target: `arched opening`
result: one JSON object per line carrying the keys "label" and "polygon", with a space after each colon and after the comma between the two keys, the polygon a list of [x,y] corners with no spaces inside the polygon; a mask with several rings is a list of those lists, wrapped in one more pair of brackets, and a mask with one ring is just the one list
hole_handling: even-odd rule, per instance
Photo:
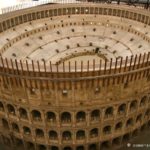
{"label": "arched opening", "polygon": [[12,123],[12,127],[13,131],[19,133],[19,128],[17,124],[16,123]]}
{"label": "arched opening", "polygon": [[71,114],[68,112],[63,112],[61,115],[61,122],[64,123],[71,123]]}
{"label": "arched opening", "polygon": [[46,146],[44,145],[38,145],[38,150],[46,150]]}
{"label": "arched opening", "polygon": [[140,107],[145,106],[147,98],[147,96],[146,96],[142,97],[142,98],[140,102]]}
{"label": "arched opening", "polygon": [[76,137],[77,140],[81,140],[85,139],[85,131],[81,130],[79,130],[78,132],[77,130]]}
{"label": "arched opening", "polygon": [[19,110],[20,118],[23,119],[28,119],[27,111],[23,108],[20,108]]}
{"label": "arched opening", "polygon": [[84,146],[79,146],[75,149],[78,150],[84,150]]}
{"label": "arched opening", "polygon": [[91,130],[90,133],[90,138],[93,138],[98,137],[98,130],[99,129],[95,128]]}
{"label": "arched opening", "polygon": [[86,120],[86,116],[85,112],[81,111],[77,113],[76,117],[76,121],[79,122],[84,122]]}
{"label": "arched opening", "polygon": [[137,107],[137,101],[135,100],[131,102],[130,105],[130,111],[135,111]]}
{"label": "arched opening", "polygon": [[39,111],[35,110],[33,110],[31,114],[32,114],[32,117],[34,121],[41,121],[42,120],[41,117],[41,113]]}
{"label": "arched opening", "polygon": [[2,119],[2,124],[4,129],[9,130],[9,125],[7,120],[6,119]]}
{"label": "arched opening", "polygon": [[65,141],[71,140],[72,139],[71,132],[67,131],[64,131],[62,135],[62,139]]}
{"label": "arched opening", "polygon": [[123,123],[122,122],[118,122],[115,127],[115,130],[121,130],[123,125]]}
{"label": "arched opening", "polygon": [[47,112],[46,117],[47,117],[47,121],[50,122],[54,123],[55,121],[56,123],[56,117],[55,113],[51,112]]}
{"label": "arched opening", "polygon": [[52,140],[57,140],[58,138],[57,132],[52,130],[53,131],[49,131],[49,139]]}
{"label": "arched opening", "polygon": [[129,127],[133,125],[133,119],[131,118],[129,119],[128,119],[126,123],[126,127]]}
{"label": "arched opening", "polygon": [[90,146],[89,144],[89,149],[87,150],[97,150],[97,145],[95,144],[91,144]]}
{"label": "arched opening", "polygon": [[108,118],[113,116],[113,107],[108,107],[105,111],[105,118]]}
{"label": "arched opening", "polygon": [[126,110],[126,104],[121,104],[118,109],[118,114],[121,115],[125,114]]}
{"label": "arched opening", "polygon": [[125,143],[129,141],[130,139],[130,134],[125,134],[122,139],[122,142]]}
{"label": "arched opening", "polygon": [[4,111],[4,107],[2,102],[0,102],[0,111],[3,112]]}
{"label": "arched opening", "polygon": [[27,135],[31,135],[31,131],[29,127],[25,127],[24,125],[23,130],[24,134]]}
{"label": "arched opening", "polygon": [[36,129],[36,137],[39,138],[43,138],[44,137],[44,133],[42,129]]}
{"label": "arched opening", "polygon": [[139,131],[138,129],[135,129],[132,134],[132,137],[136,137],[138,135]]}
{"label": "arched opening", "polygon": [[113,147],[114,146],[117,146],[121,144],[121,137],[116,137],[118,138],[114,138],[112,142]]}
{"label": "arched opening", "polygon": [[34,144],[30,142],[26,142],[27,150],[34,150],[35,149]]}
{"label": "arched opening", "polygon": [[110,145],[110,142],[108,141],[104,141],[103,143],[102,141],[100,148],[101,150],[105,150],[109,149]]}
{"label": "arched opening", "polygon": [[138,123],[142,122],[142,114],[139,114],[136,119],[136,123]]}
{"label": "arched opening", "polygon": [[103,129],[103,133],[106,134],[110,134],[111,132],[111,126],[107,125],[109,126],[105,126]]}
{"label": "arched opening", "polygon": [[55,146],[53,146],[52,145],[51,150],[59,150],[59,148]]}
{"label": "arched opening", "polygon": [[100,111],[98,110],[93,110],[91,113],[91,120],[94,121],[99,121],[100,119]]}
{"label": "arched opening", "polygon": [[72,150],[72,148],[70,147],[64,147],[64,149],[62,150]]}
{"label": "arched opening", "polygon": [[7,105],[8,113],[10,113],[11,115],[15,115],[15,110],[13,106],[9,104]]}

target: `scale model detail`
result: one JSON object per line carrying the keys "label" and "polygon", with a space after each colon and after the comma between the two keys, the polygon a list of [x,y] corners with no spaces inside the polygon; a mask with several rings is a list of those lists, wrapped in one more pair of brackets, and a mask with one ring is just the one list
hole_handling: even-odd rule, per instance
{"label": "scale model detail", "polygon": [[4,14],[0,16],[0,117],[0,140],[9,147],[14,147],[18,150],[90,150],[111,149],[129,141],[145,128],[150,127],[150,26],[150,11],[142,8],[124,5],[110,4],[88,3],[79,3],[77,4],[55,4],[43,5],[31,8],[19,10]]}

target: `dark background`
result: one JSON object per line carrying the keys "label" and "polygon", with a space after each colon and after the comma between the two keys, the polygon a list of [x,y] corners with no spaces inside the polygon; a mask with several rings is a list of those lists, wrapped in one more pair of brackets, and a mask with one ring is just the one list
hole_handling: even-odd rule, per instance
{"label": "dark background", "polygon": [[[140,132],[138,136],[133,139],[129,140],[131,141],[127,143],[131,143],[131,147],[130,148],[126,146],[128,145],[126,144],[119,149],[120,150],[150,150],[150,128],[148,129],[147,129],[144,131]],[[147,144],[148,146],[149,147],[144,146],[143,148],[139,147],[141,148],[135,147],[133,147],[132,144]]]}

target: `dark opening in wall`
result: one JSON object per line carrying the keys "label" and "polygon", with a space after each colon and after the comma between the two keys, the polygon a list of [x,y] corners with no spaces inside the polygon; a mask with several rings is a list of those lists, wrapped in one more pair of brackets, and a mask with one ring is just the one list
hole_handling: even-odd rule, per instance
{"label": "dark opening in wall", "polygon": [[35,133],[36,131],[36,137],[39,138],[43,138],[44,137],[44,133],[42,129],[36,129]]}
{"label": "dark opening in wall", "polygon": [[131,102],[130,107],[130,111],[135,111],[137,107],[137,101],[135,100]]}
{"label": "dark opening in wall", "polygon": [[11,115],[16,115],[15,112],[15,110],[13,106],[9,104],[7,105],[8,111]]}
{"label": "dark opening in wall", "polygon": [[140,107],[144,106],[145,105],[147,100],[147,96],[146,96],[142,97],[142,98],[140,102]]}
{"label": "dark opening in wall", "polygon": [[86,120],[86,116],[85,112],[81,111],[77,113],[76,117],[76,121],[79,122],[84,122]]}
{"label": "dark opening in wall", "polygon": [[34,110],[31,112],[33,120],[36,121],[41,121],[42,120],[41,117],[41,113],[39,111],[35,110]]}
{"label": "dark opening in wall", "polygon": [[64,123],[71,123],[71,114],[68,112],[63,112],[61,115],[61,122]]}
{"label": "dark opening in wall", "polygon": [[77,131],[76,135],[76,139],[79,140],[85,139],[85,131],[81,130]]}
{"label": "dark opening in wall", "polygon": [[13,131],[19,133],[20,132],[19,129],[18,125],[16,123],[12,123],[12,127]]}
{"label": "dark opening in wall", "polygon": [[105,112],[105,117],[108,118],[113,116],[113,107],[108,107]]}
{"label": "dark opening in wall", "polygon": [[46,146],[44,145],[38,145],[38,150],[46,150]]}
{"label": "dark opening in wall", "polygon": [[126,127],[129,127],[133,125],[133,119],[131,118],[129,119],[128,119],[126,123]]}
{"label": "dark opening in wall", "polygon": [[52,122],[56,122],[56,117],[55,113],[51,112],[47,112],[46,117],[47,117],[47,121]]}
{"label": "dark opening in wall", "polygon": [[89,144],[88,150],[97,150],[97,145],[95,144],[91,144],[90,146]]}
{"label": "dark opening in wall", "polygon": [[142,122],[142,114],[139,114],[136,119],[136,123],[137,123],[140,122],[138,123]]}
{"label": "dark opening in wall", "polygon": [[24,134],[29,135],[31,134],[31,131],[29,127],[23,127]]}
{"label": "dark opening in wall", "polygon": [[72,148],[70,147],[64,147],[64,149],[62,150],[72,150]]}
{"label": "dark opening in wall", "polygon": [[19,108],[19,112],[21,120],[22,119],[28,119],[27,111],[23,108]]}
{"label": "dark opening in wall", "polygon": [[7,120],[6,119],[2,119],[2,124],[4,129],[9,130],[9,125]]}
{"label": "dark opening in wall", "polygon": [[55,131],[49,131],[49,139],[52,140],[57,140],[58,138],[57,132]]}
{"label": "dark opening in wall", "polygon": [[93,110],[91,113],[91,120],[96,121],[100,120],[100,111],[98,110]]}
{"label": "dark opening in wall", "polygon": [[59,150],[59,148],[55,146],[51,146],[51,150]]}
{"label": "dark opening in wall", "polygon": [[3,112],[4,111],[4,107],[2,102],[0,102],[0,111]]}
{"label": "dark opening in wall", "polygon": [[103,129],[103,133],[106,134],[110,134],[111,132],[111,126],[107,125],[109,126],[105,126]]}
{"label": "dark opening in wall", "polygon": [[93,138],[98,137],[98,130],[99,129],[95,128],[91,130],[90,133],[90,138]]}
{"label": "dark opening in wall", "polygon": [[121,115],[126,113],[126,104],[121,104],[118,109],[118,114]]}
{"label": "dark opening in wall", "polygon": [[62,135],[62,139],[66,141],[73,139],[72,138],[71,132],[69,131],[64,131]]}
{"label": "dark opening in wall", "polygon": [[75,149],[78,150],[85,150],[84,147],[85,146],[79,146]]}
{"label": "dark opening in wall", "polygon": [[122,122],[118,122],[115,127],[115,130],[121,130],[123,125],[123,123]]}
{"label": "dark opening in wall", "polygon": [[100,49],[101,48],[97,47],[96,46],[95,53],[98,53]]}

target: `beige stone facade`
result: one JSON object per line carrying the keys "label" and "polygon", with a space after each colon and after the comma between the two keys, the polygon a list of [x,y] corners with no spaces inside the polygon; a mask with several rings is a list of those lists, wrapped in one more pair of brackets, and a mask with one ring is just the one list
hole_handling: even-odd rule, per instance
{"label": "beige stone facade", "polygon": [[[39,6],[31,9],[21,10],[0,16],[0,36],[5,37],[7,34],[11,36],[1,42],[0,51],[2,56],[0,60],[0,138],[3,143],[10,147],[16,146],[15,149],[24,150],[91,150],[108,149],[113,147],[117,147],[123,143],[128,142],[132,137],[136,136],[145,128],[150,126],[150,99],[149,52],[141,52],[131,56],[122,57],[118,57],[112,60],[104,57],[99,63],[95,63],[95,61],[87,62],[86,65],[77,61],[73,64],[62,62],[59,64],[53,64],[53,62],[37,61],[25,59],[24,61],[19,58],[3,57],[4,52],[11,48],[13,44],[26,38],[30,38],[32,34],[60,27],[59,22],[57,25],[45,24],[45,23],[38,28],[33,28],[22,31],[17,30],[19,35],[10,34],[17,29],[21,25],[32,24],[32,22],[47,18],[52,21],[55,17],[62,16],[66,16],[70,18],[74,15],[97,15],[118,17],[136,22],[145,26],[145,30],[137,29],[120,24],[115,28],[121,28],[126,31],[138,36],[148,43],[148,47],[150,43],[150,34],[148,31],[150,24],[150,12],[141,9],[123,6],[96,4],[67,4],[65,5],[53,5]],[[87,25],[80,22],[80,26]],[[147,34],[144,33],[147,29]],[[66,24],[60,23],[64,26]]]}

